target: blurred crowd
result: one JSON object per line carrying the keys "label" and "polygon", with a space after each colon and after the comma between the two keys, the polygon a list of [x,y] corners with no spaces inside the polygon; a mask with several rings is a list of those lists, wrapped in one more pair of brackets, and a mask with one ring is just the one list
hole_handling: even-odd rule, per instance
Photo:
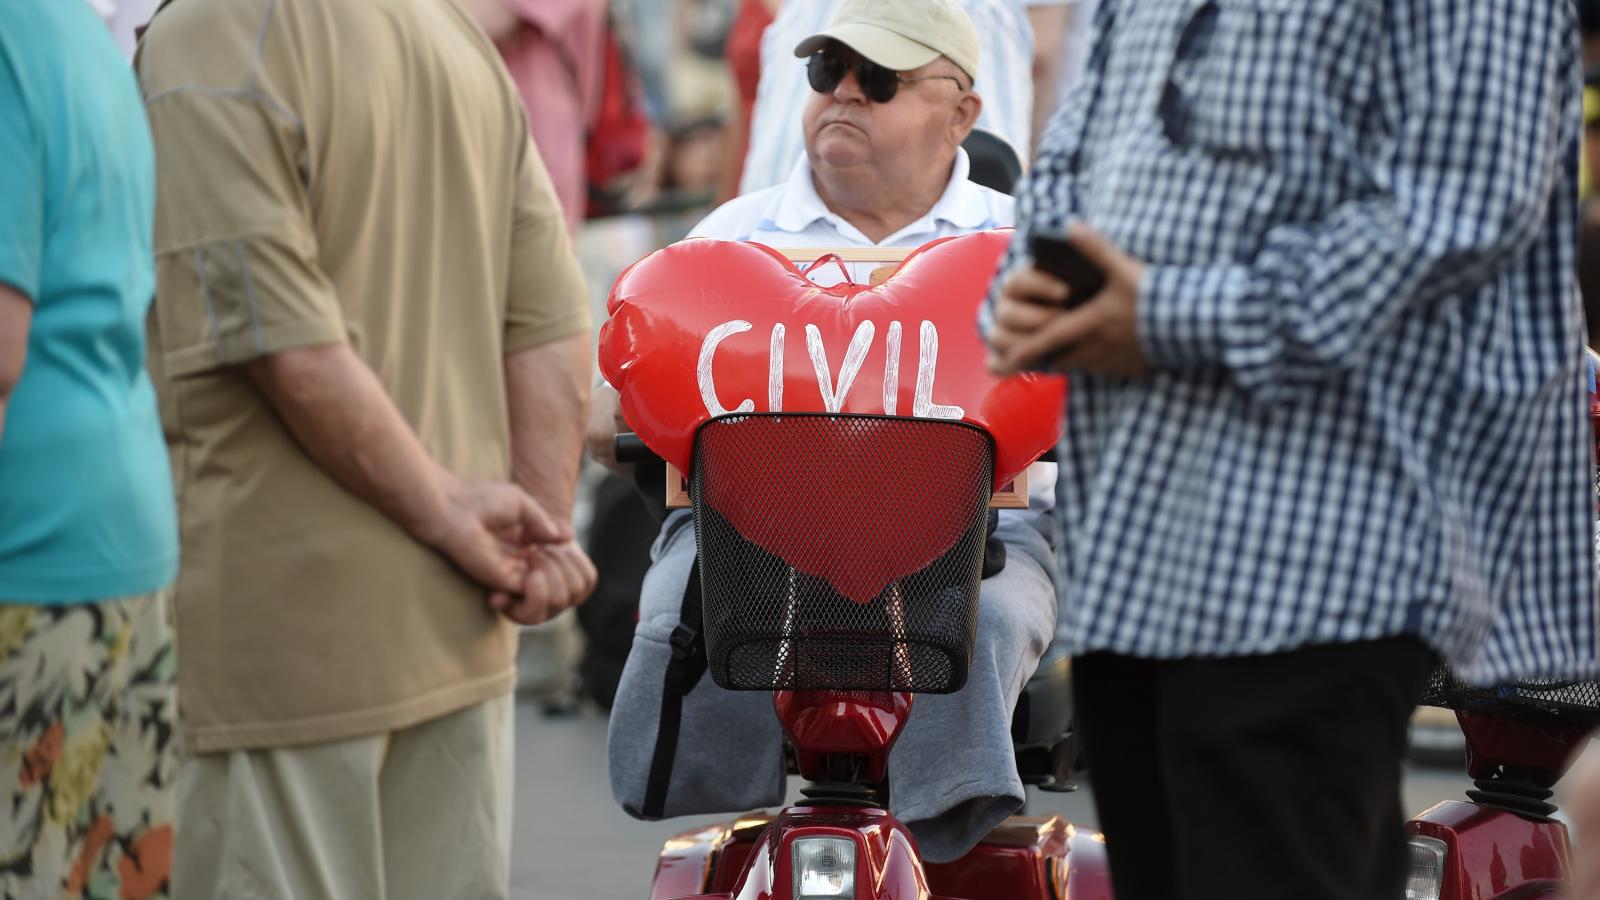
{"label": "blurred crowd", "polygon": [[[194,824],[192,878],[222,881],[220,834],[272,847],[272,820],[320,820],[326,809],[404,806],[415,823],[457,817],[466,843],[490,852],[502,818],[509,677],[490,669],[516,652],[517,688],[561,716],[590,701],[610,709],[630,650],[659,517],[637,481],[580,458],[596,325],[617,275],[637,260],[688,235],[718,204],[783,184],[805,159],[798,110],[844,83],[870,97],[869,75],[885,76],[883,106],[907,83],[940,78],[983,93],[972,136],[937,169],[940,191],[950,171],[1010,194],[1086,70],[1096,0],[959,0],[982,45],[981,62],[918,76],[856,56],[796,55],[797,42],[823,30],[843,0],[465,0],[422,16],[448,34],[440,47],[497,50],[510,80],[489,68],[394,60],[384,45],[365,49],[393,70],[351,72],[344,57],[270,45],[217,4],[205,29],[193,23],[186,0],[88,0],[140,77],[80,66],[85,83],[117,77],[123,105],[86,138],[60,116],[22,108],[40,85],[0,68],[0,111],[40,126],[0,137],[0,194],[21,185],[53,204],[60,185],[4,161],[36,158],[58,131],[121,166],[157,171],[156,188],[105,175],[129,197],[107,217],[75,207],[0,226],[1,364],[8,326],[73,350],[29,360],[30,374],[139,360],[102,376],[129,396],[124,430],[85,440],[95,390],[51,381],[0,416],[16,460],[0,490],[44,487],[5,511],[41,532],[0,534],[0,552],[42,566],[101,518],[43,493],[66,482],[52,471],[93,471],[146,547],[101,540],[94,553],[149,555],[149,571],[118,572],[86,593],[44,576],[0,585],[33,606],[0,607],[0,650],[37,652],[51,691],[0,682],[33,731],[9,738],[20,816],[45,874],[80,891],[95,877],[107,895],[154,896],[164,882],[175,836],[159,816],[122,817],[172,781],[174,651],[164,593],[174,577],[230,586],[227,611],[190,612],[189,629],[232,638],[193,642],[185,660],[185,737],[207,762],[190,770],[183,804],[241,818]],[[1583,0],[1584,130],[1578,270],[1592,346],[1600,323],[1600,0]],[[314,113],[332,123],[355,112],[422,152],[398,161],[361,137],[312,153],[306,122]],[[452,140],[401,107],[434,99],[382,88],[432,64],[447,101],[427,111],[490,141]],[[157,295],[149,326],[151,373],[143,368],[144,310],[126,302],[87,325],[39,299]],[[397,796],[424,780],[438,795],[340,804],[306,785],[389,784],[383,772],[408,766],[431,777],[395,778]],[[357,612],[303,620],[272,602],[315,584]],[[98,254],[139,274],[113,286],[53,283],[46,268],[91,270]],[[316,508],[330,541],[278,559],[256,549],[305,538],[302,508]],[[450,622],[432,597],[453,592],[491,599],[478,621]],[[301,7],[271,24],[308,41],[341,31]],[[457,785],[432,777],[439,747],[473,743]],[[17,438],[38,432],[102,454],[67,461]],[[415,310],[411,293],[480,299],[483,309]],[[36,840],[44,822],[72,835],[72,853]],[[417,190],[401,202],[377,189],[373,172]],[[426,860],[402,861],[388,879],[427,879]],[[219,798],[243,796],[278,809],[245,816]],[[128,778],[95,780],[104,761],[139,766]],[[84,38],[76,6],[50,24]],[[0,63],[29,48],[0,32]],[[393,653],[354,654],[370,638],[393,642]],[[180,506],[173,518],[166,447],[170,444]],[[378,829],[372,821],[331,822],[330,833]],[[127,735],[79,713],[87,708],[119,719]],[[265,90],[260,74],[273,66],[293,74]],[[338,743],[337,755],[272,753]],[[72,866],[79,845],[107,871]],[[159,12],[167,38],[139,36]],[[975,216],[970,231],[1010,222],[1006,217]],[[156,236],[116,243],[153,219]],[[105,816],[59,812],[70,800]],[[323,219],[305,214],[314,186]],[[360,709],[340,719],[323,706]],[[276,92],[305,103],[285,110]]]}

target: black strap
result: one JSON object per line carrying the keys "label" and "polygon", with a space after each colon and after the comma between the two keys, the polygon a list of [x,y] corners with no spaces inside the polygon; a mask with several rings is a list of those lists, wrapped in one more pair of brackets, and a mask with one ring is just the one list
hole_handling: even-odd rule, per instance
{"label": "black strap", "polygon": [[652,456],[649,460],[634,462],[633,467],[632,478],[651,517],[658,523],[663,522],[667,511],[664,506],[666,491],[666,463],[658,457]]}
{"label": "black strap", "polygon": [[138,74],[144,46],[143,37],[145,32],[153,21],[155,16],[161,12],[173,0],[160,0],[160,1],[144,24],[135,28],[136,47],[132,62],[133,70]]}
{"label": "black strap", "polygon": [[986,580],[999,574],[1005,567],[1007,558],[1005,544],[995,535],[999,520],[997,510],[990,510],[988,516],[984,558],[982,567],[981,578]]}
{"label": "black strap", "polygon": [[697,558],[691,569],[678,624],[671,635],[672,657],[666,668],[655,748],[641,811],[645,819],[663,818],[668,789],[678,747],[683,700],[701,679],[708,665],[702,631],[703,618],[700,567]]}

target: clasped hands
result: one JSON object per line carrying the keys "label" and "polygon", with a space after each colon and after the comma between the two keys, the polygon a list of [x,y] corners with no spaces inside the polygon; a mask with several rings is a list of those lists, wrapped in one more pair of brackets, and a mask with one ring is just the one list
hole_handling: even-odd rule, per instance
{"label": "clasped hands", "polygon": [[511,482],[463,479],[449,475],[444,486],[444,513],[427,533],[418,536],[445,554],[463,571],[487,589],[490,608],[523,625],[538,625],[567,609],[581,604],[595,588],[598,573],[582,548],[576,542],[571,527],[554,519],[529,493]]}
{"label": "clasped hands", "polygon": [[1078,224],[1069,231],[1067,238],[1106,274],[1106,285],[1097,295],[1069,309],[1070,292],[1065,282],[1030,265],[1016,270],[1006,280],[996,304],[995,323],[989,338],[991,372],[1003,376],[1040,367],[1059,372],[1074,371],[1117,376],[1138,376],[1152,369],[1140,343],[1137,328],[1137,298],[1144,265],[1086,225]]}

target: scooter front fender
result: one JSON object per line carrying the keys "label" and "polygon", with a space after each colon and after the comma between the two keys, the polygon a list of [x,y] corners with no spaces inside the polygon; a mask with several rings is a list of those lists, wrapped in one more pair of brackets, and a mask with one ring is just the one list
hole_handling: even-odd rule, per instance
{"label": "scooter front fender", "polygon": [[1441,900],[1502,900],[1558,896],[1565,888],[1570,865],[1570,845],[1565,825],[1553,820],[1541,820],[1469,802],[1449,800],[1436,805],[1407,824],[1408,834],[1432,837],[1445,843],[1446,853]]}
{"label": "scooter front fender", "polygon": [[[1112,893],[1103,839],[1098,833],[1078,829],[1056,817],[1011,817],[962,859],[944,864],[924,864],[915,856],[914,843],[902,825],[880,810],[826,808],[800,818],[790,817],[780,830],[827,819],[826,827],[840,829],[810,834],[846,836],[852,830],[864,837],[858,847],[857,892],[850,900],[883,900],[909,898],[981,900],[1110,900]],[[681,834],[667,842],[661,854],[651,900],[741,900],[791,897],[793,887],[792,867],[779,874],[779,860],[785,853],[780,834],[768,827],[786,816],[755,811],[735,821]],[[880,852],[861,855],[861,846],[883,847]]]}
{"label": "scooter front fender", "polygon": [[731,895],[734,900],[791,900],[795,895],[795,842],[806,838],[827,837],[848,839],[856,846],[855,891],[851,900],[940,900],[931,891],[914,838],[904,825],[885,810],[873,808],[822,807],[794,807],[781,812],[760,836]]}
{"label": "scooter front fender", "polygon": [[[952,900],[933,894],[914,839],[904,825],[882,808],[792,807],[769,819],[754,816],[732,824],[687,832],[669,841],[661,854],[651,900],[791,900],[794,896],[794,840],[808,837],[836,837],[852,841],[856,847],[855,892],[848,900]],[[736,857],[743,857],[735,879],[722,890]],[[748,843],[751,828],[762,827],[752,843]]]}

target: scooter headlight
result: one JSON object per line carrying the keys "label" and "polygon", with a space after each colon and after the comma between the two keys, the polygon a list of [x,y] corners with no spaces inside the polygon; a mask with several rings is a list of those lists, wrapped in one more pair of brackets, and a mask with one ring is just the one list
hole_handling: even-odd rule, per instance
{"label": "scooter headlight", "polygon": [[1408,839],[1409,865],[1405,896],[1406,900],[1439,900],[1442,890],[1448,846],[1442,841],[1431,837],[1416,835]]}
{"label": "scooter headlight", "polygon": [[831,898],[853,898],[856,863],[856,843],[848,838],[824,837],[797,838],[793,843],[794,893],[798,900],[827,900]]}

